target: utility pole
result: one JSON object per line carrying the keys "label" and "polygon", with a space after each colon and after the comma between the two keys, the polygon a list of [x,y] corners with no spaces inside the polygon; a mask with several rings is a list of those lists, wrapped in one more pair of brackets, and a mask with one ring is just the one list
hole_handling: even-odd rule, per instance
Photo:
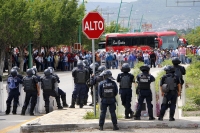
{"label": "utility pole", "polygon": [[116,25],[115,32],[115,34],[118,30],[118,22],[120,13],[122,2],[122,0],[121,0],[119,9],[118,14]]}
{"label": "utility pole", "polygon": [[141,26],[143,18],[143,14],[140,22],[139,30],[141,33]]}
{"label": "utility pole", "polygon": [[130,20],[132,11],[133,5],[132,3],[132,5],[129,17],[128,24],[128,30],[130,27]]}
{"label": "utility pole", "polygon": [[123,24],[123,29],[124,27],[125,23],[124,25],[125,18],[129,18],[127,17],[119,17],[124,19],[122,20]]}

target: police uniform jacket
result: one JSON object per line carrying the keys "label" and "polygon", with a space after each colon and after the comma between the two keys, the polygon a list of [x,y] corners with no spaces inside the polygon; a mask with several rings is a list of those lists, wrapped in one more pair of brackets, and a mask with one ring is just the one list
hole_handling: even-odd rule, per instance
{"label": "police uniform jacket", "polygon": [[[24,90],[25,92],[37,92],[37,86],[36,85],[38,83],[38,77],[35,76],[34,74],[33,76],[25,76],[22,81],[23,81]],[[25,82],[27,82],[25,81],[25,78],[33,78],[31,79],[32,80],[33,86],[29,84],[28,84],[28,86],[27,85]],[[30,88],[33,87],[33,89]],[[29,87],[27,88],[27,87]]]}
{"label": "police uniform jacket", "polygon": [[[81,70],[85,71],[85,75],[86,73],[85,78],[85,85],[86,83],[86,82],[89,78],[89,71],[85,68],[84,67],[82,68],[75,67],[72,71],[72,76],[74,79],[74,83],[77,83],[77,81],[79,77],[77,75],[77,71],[80,70]],[[83,78],[83,77],[82,76],[82,78]]]}
{"label": "police uniform jacket", "polygon": [[[118,89],[117,84],[113,81],[109,79],[105,79],[107,80],[103,80],[103,81],[99,83],[98,89],[98,93],[101,99],[101,102],[104,103],[111,104],[116,102],[116,99],[115,98],[118,93]],[[108,98],[104,97],[104,87],[107,86],[112,86],[113,88],[113,97]]]}
{"label": "police uniform jacket", "polygon": [[[14,78],[14,80],[16,88],[9,88],[9,85],[8,86],[8,87],[10,90],[14,90],[18,89],[19,91],[19,84],[22,84],[23,83],[21,79],[17,76],[12,78]],[[10,82],[10,78],[13,76],[10,75],[7,80],[7,84],[8,84],[10,84],[11,80]]]}
{"label": "police uniform jacket", "polygon": [[150,74],[144,72],[142,73],[137,75],[138,89],[141,90],[150,90],[150,86],[151,82],[154,82],[155,80],[155,78]]}

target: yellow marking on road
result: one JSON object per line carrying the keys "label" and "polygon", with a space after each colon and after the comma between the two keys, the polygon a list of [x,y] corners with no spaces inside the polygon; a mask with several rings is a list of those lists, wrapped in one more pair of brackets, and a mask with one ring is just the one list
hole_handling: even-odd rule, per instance
{"label": "yellow marking on road", "polygon": [[36,119],[42,116],[36,116],[38,117],[27,120],[24,122],[20,123],[16,125],[7,127],[1,130],[0,129],[0,133],[6,133],[20,127],[22,125],[28,122]]}

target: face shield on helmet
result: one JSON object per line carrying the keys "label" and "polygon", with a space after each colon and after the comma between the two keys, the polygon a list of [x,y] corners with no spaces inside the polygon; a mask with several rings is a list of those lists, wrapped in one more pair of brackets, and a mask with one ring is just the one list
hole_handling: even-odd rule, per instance
{"label": "face shield on helmet", "polygon": [[106,70],[106,66],[102,65],[103,66],[99,66],[98,69],[99,72],[104,72],[102,71]]}
{"label": "face shield on helmet", "polygon": [[52,67],[48,67],[48,69],[49,69],[51,74],[55,73],[54,72],[54,68]]}
{"label": "face shield on helmet", "polygon": [[37,72],[37,68],[32,68],[32,69],[35,73],[34,76]]}
{"label": "face shield on helmet", "polygon": [[95,65],[95,71],[99,70],[98,69],[99,65],[96,61],[94,64],[93,62],[90,66],[90,69],[93,70],[93,65]]}

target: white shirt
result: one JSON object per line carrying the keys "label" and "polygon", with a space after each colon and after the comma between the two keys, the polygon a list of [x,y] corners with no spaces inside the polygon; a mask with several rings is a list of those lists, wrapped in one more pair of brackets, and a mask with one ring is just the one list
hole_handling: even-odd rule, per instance
{"label": "white shirt", "polygon": [[143,56],[144,60],[148,60],[149,58],[149,54],[148,53],[144,53]]}
{"label": "white shirt", "polygon": [[42,63],[43,61],[43,57],[38,56],[35,58],[38,62]]}

